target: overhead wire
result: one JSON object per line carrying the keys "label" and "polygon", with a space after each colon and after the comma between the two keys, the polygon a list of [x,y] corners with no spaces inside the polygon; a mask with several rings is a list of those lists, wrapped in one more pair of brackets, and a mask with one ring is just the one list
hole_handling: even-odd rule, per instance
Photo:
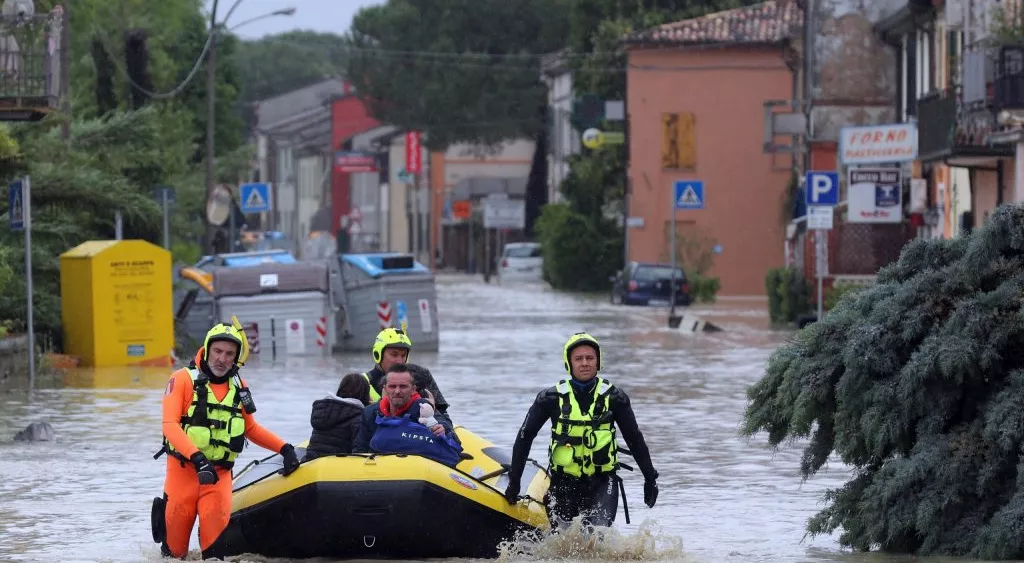
{"label": "overhead wire", "polygon": [[[166,92],[153,92],[135,82],[126,69],[111,55],[111,62],[134,89],[154,99],[172,99],[185,90],[197,74],[208,54],[217,31],[212,30],[207,35],[203,48],[186,77],[174,88]],[[94,23],[92,27],[94,36],[98,38],[106,51],[110,54],[114,52],[110,48],[105,36]]]}
{"label": "overhead wire", "polygon": [[[312,51],[327,51],[352,52],[387,59],[404,66],[423,64],[434,65],[438,64],[455,65],[461,68],[478,68],[490,71],[519,72],[537,69],[544,59],[552,54],[537,54],[454,52],[385,49],[373,47],[358,47],[350,44],[328,45],[315,45],[283,37],[272,36],[255,40],[246,40],[247,43],[280,44],[291,45]],[[611,66],[589,66],[578,70],[584,73],[622,73],[631,70],[646,72],[724,71],[758,71],[789,70],[784,64],[775,66],[743,64],[665,65],[644,65],[633,63]],[[184,91],[196,76],[207,56],[215,38],[222,31],[223,23],[209,30],[203,47],[185,78],[175,87],[165,92],[154,92],[135,82],[124,67],[117,60],[112,60],[113,64],[133,88],[154,99],[170,99]],[[583,62],[624,55],[621,50],[584,53],[560,52],[555,57],[569,60],[579,59]],[[104,36],[97,26],[93,25],[93,33],[100,38],[106,49],[111,52]],[[691,47],[701,49],[728,48],[730,45],[705,45]]]}

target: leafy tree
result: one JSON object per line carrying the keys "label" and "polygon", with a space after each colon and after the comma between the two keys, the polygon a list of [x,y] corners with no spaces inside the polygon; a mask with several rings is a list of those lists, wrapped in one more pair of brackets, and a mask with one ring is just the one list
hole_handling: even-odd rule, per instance
{"label": "leafy tree", "polygon": [[827,534],[841,528],[840,543],[858,550],[878,549],[902,553],[964,555],[986,559],[1018,559],[1024,557],[1024,535],[1019,534],[1024,508],[1022,452],[1024,448],[1024,283],[1024,206],[999,206],[983,228],[953,240],[914,240],[904,249],[898,261],[879,271],[876,284],[843,296],[826,318],[809,326],[771,356],[764,377],[748,391],[749,402],[742,431],[748,436],[765,430],[770,446],[777,447],[785,440],[809,437],[800,468],[805,480],[818,471],[833,452],[855,469],[853,478],[842,487],[826,493],[827,506],[807,523],[810,534]]}
{"label": "leafy tree", "polygon": [[619,254],[620,241],[608,237],[600,231],[600,227],[587,217],[573,210],[567,204],[549,204],[544,207],[535,226],[545,258],[543,266],[544,278],[555,288],[568,290],[587,291],[600,290],[607,286],[609,277],[615,273],[615,256]]}
{"label": "leafy tree", "polygon": [[[32,180],[33,278],[35,286],[36,330],[56,343],[61,342],[60,291],[58,265],[61,253],[87,240],[108,240],[114,238],[115,213],[121,212],[124,237],[160,241],[160,211],[152,196],[152,188],[159,179],[174,180],[191,174],[188,162],[190,131],[176,110],[148,107],[138,111],[112,114],[109,118],[73,122],[70,140],[60,138],[59,131],[46,125],[19,128],[14,132],[20,141],[14,153],[0,151],[0,167],[7,177],[28,173]],[[23,330],[26,317],[23,262],[14,260],[11,265],[16,275],[0,297],[0,319],[13,319],[17,330]],[[0,236],[0,247],[24,253],[21,233],[2,232]],[[6,201],[1,209],[6,213]]]}
{"label": "leafy tree", "polygon": [[344,42],[349,50],[345,73],[369,103],[372,112],[380,121],[427,133],[423,143],[432,148],[443,148],[457,142],[478,142],[489,144],[520,137],[534,138],[545,123],[537,117],[546,105],[546,89],[540,80],[538,56],[562,48],[568,29],[568,0],[389,0],[387,4],[360,9]]}
{"label": "leafy tree", "polygon": [[240,72],[242,88],[239,99],[240,111],[248,129],[255,125],[254,104],[262,100],[287,93],[324,80],[342,76],[348,51],[342,37],[336,34],[307,31],[291,31],[284,33],[242,42],[234,57],[234,63]]}

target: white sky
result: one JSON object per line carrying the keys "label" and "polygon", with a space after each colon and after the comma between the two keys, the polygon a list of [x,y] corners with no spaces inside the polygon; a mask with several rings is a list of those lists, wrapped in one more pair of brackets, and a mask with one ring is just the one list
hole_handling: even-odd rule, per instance
{"label": "white sky", "polygon": [[[227,24],[229,28],[246,20],[278,10],[294,7],[298,10],[293,16],[278,16],[261,19],[232,30],[236,35],[248,39],[295,30],[308,30],[341,34],[347,31],[354,15],[361,7],[384,4],[386,0],[241,0]],[[237,0],[219,0],[217,14],[218,21],[222,21],[231,7]],[[204,0],[208,11],[212,6],[212,0]]]}

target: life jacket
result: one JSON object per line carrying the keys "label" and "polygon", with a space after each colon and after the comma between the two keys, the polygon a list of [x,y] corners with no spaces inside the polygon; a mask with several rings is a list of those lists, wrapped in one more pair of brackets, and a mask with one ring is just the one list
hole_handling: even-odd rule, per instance
{"label": "life jacket", "polygon": [[372,451],[384,454],[401,454],[418,455],[438,462],[450,467],[455,467],[460,460],[463,449],[461,445],[446,434],[440,437],[436,436],[426,427],[413,418],[414,414],[418,418],[418,407],[414,412],[412,408],[400,417],[386,416],[378,412],[376,419],[377,428],[369,444]]}
{"label": "life jacket", "polygon": [[[192,401],[187,412],[180,420],[182,428],[192,442],[212,464],[229,469],[233,467],[235,459],[243,450],[245,442],[245,424],[238,387],[232,379],[228,380],[229,389],[222,400],[218,400],[208,387],[209,379],[202,371],[190,366],[187,370],[192,380],[193,386]],[[184,462],[191,462],[182,454],[174,450],[170,443],[164,438],[164,445],[168,454]]]}
{"label": "life jacket", "polygon": [[381,395],[377,392],[372,383],[368,372],[364,372],[362,375],[369,385],[369,395],[371,403],[379,401],[381,399]]}
{"label": "life jacket", "polygon": [[560,411],[558,417],[553,421],[549,451],[549,470],[576,477],[615,472],[618,463],[615,426],[610,408],[610,393],[615,387],[605,379],[598,378],[588,412],[582,412],[568,380],[563,380],[556,385]]}

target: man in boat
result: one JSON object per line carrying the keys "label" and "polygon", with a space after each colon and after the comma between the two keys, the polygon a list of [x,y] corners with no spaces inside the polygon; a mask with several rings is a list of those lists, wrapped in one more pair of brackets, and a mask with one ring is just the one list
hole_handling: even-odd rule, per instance
{"label": "man in boat", "polygon": [[[388,328],[379,331],[372,348],[372,357],[375,363],[370,371],[362,374],[370,384],[370,402],[380,401],[383,391],[384,377],[390,367],[396,364],[408,364],[412,343],[405,331],[400,328]],[[447,413],[448,404],[438,387],[435,380],[429,370],[416,366],[412,370],[418,392],[433,403],[436,411],[435,416],[440,420],[445,421],[450,428],[453,424]]]}
{"label": "man in boat", "polygon": [[653,508],[658,495],[657,472],[652,463],[648,447],[639,428],[627,394],[607,380],[596,375],[602,368],[600,345],[594,337],[582,332],[571,335],[563,349],[564,366],[570,377],[540,392],[527,413],[514,444],[505,497],[511,504],[519,501],[522,473],[534,439],[547,420],[552,423],[552,440],[548,447],[550,482],[546,503],[553,528],[556,524],[567,525],[575,516],[583,515],[583,525],[608,527],[615,521],[619,491],[624,489],[621,478],[616,474],[620,466],[632,469],[619,463],[616,439],[616,426],[621,433],[644,478],[644,503]]}
{"label": "man in boat", "polygon": [[245,335],[236,321],[235,325],[224,323],[215,326],[208,332],[191,365],[173,373],[165,389],[162,408],[164,445],[155,457],[168,453],[163,499],[155,499],[153,510],[153,534],[164,556],[183,558],[187,554],[191,532],[198,514],[200,549],[206,551],[227,527],[230,517],[232,489],[232,468],[247,439],[264,448],[282,454],[285,476],[298,469],[299,463],[293,446],[256,422],[253,415],[256,409],[246,382],[237,374],[249,354]]}
{"label": "man in boat", "polygon": [[[384,396],[376,403],[372,403],[364,409],[362,421],[353,449],[353,453],[367,453],[372,452],[385,454],[402,453],[423,456],[454,467],[461,458],[462,446],[454,439],[455,433],[450,423],[435,416],[434,420],[429,420],[429,415],[434,413],[429,401],[421,396],[417,391],[414,377],[408,365],[399,363],[390,366],[384,378]],[[429,427],[425,426],[420,420],[428,421]]]}

